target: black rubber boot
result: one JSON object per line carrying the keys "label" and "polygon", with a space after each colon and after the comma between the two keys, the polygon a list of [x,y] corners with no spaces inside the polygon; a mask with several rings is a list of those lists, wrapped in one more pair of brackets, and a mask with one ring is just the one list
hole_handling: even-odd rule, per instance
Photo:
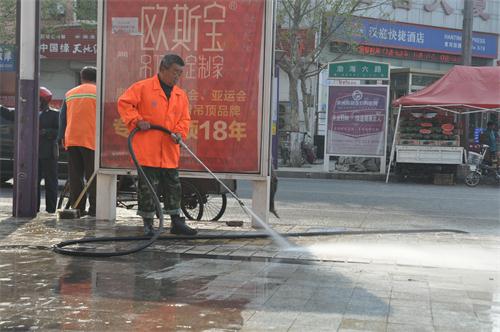
{"label": "black rubber boot", "polygon": [[198,231],[194,229],[189,227],[185,222],[185,218],[178,215],[175,215],[171,216],[171,227],[170,232],[171,234],[190,235],[196,235]]}
{"label": "black rubber boot", "polygon": [[144,226],[144,234],[147,236],[152,236],[154,235],[153,220],[152,218],[143,218]]}

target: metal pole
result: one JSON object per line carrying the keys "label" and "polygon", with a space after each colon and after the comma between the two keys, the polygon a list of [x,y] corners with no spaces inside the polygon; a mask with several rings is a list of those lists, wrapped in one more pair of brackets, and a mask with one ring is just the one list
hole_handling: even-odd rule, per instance
{"label": "metal pole", "polygon": [[18,0],[16,13],[17,25],[17,74],[17,90],[15,124],[16,124],[14,157],[15,161],[14,171],[13,208],[13,216],[18,217],[35,217],[37,213],[37,207],[38,199],[37,195],[38,183],[38,132],[39,120],[38,116],[39,102],[39,84],[38,80],[39,74],[39,0]]}
{"label": "metal pole", "polygon": [[395,148],[395,144],[396,138],[398,131],[399,124],[402,105],[400,105],[398,109],[398,113],[396,122],[395,127],[392,143],[390,158],[385,182],[388,183],[390,173],[391,169],[391,165],[394,158]]}
{"label": "metal pole", "polygon": [[[472,62],[472,41],[473,19],[473,0],[464,0],[463,26],[462,37],[462,61],[463,65],[467,66],[471,66]],[[465,117],[465,128],[464,132],[465,138],[464,142],[465,144],[465,148],[468,149],[469,145],[469,138],[470,116],[468,113]]]}
{"label": "metal pole", "polygon": [[463,28],[462,35],[462,51],[463,65],[469,66],[471,65],[472,51],[472,41],[473,19],[473,0],[464,0]]}

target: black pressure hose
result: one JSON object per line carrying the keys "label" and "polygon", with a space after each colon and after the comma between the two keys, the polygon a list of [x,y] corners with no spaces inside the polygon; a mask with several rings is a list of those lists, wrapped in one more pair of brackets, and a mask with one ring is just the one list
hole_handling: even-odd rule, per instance
{"label": "black pressure hose", "polygon": [[[148,247],[156,241],[164,229],[164,217],[160,201],[151,183],[138,162],[132,146],[132,141],[137,132],[141,130],[138,128],[134,128],[128,136],[128,148],[134,164],[137,169],[139,174],[144,180],[149,189],[153,195],[156,212],[159,218],[159,227],[154,233],[152,237],[97,237],[93,238],[68,241],[64,241],[54,246],[54,251],[57,253],[76,256],[99,257],[109,257],[126,255],[140,251]],[[84,250],[63,248],[66,246],[73,244],[89,243],[91,242],[136,241],[138,240],[148,240],[144,243],[124,251],[105,251],[91,252]],[[159,130],[171,136],[172,132],[163,127],[151,124],[150,129]]]}
{"label": "black pressure hose", "polygon": [[[152,237],[145,236],[101,237],[85,238],[60,242],[53,247],[54,252],[65,255],[91,257],[109,257],[126,255],[140,251],[148,247],[158,240],[204,240],[245,239],[266,238],[271,234],[258,232],[242,234],[210,234],[190,236],[160,236],[164,228],[164,217],[160,201],[153,187],[136,158],[132,145],[133,138],[140,128],[133,129],[128,138],[128,148],[135,166],[139,174],[144,180],[153,195],[156,211],[159,218],[159,226]],[[379,234],[395,234],[441,232],[466,233],[467,232],[449,229],[423,229],[419,230],[393,230],[371,231],[324,231],[302,232],[278,234],[284,237],[300,237],[321,236],[344,235]],[[83,248],[65,248],[66,246],[89,243],[120,242],[130,242],[132,241],[145,241],[144,243],[126,250],[116,251],[90,251]],[[151,125],[150,129],[162,131],[170,136],[172,132],[163,127],[155,125]],[[240,200],[240,205],[244,205]]]}

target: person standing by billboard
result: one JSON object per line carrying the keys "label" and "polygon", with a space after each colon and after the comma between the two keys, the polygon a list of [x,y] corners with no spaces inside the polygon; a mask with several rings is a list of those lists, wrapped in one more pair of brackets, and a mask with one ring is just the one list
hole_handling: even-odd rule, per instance
{"label": "person standing by billboard", "polygon": [[[137,82],[131,85],[118,99],[118,111],[124,123],[131,132],[136,127],[142,130],[134,137],[133,148],[138,161],[154,188],[156,193],[163,193],[164,208],[171,218],[171,226],[170,233],[174,234],[195,235],[198,231],[185,224],[185,218],[180,216],[181,188],[178,171],[180,156],[180,147],[178,143],[188,136],[190,121],[188,94],[176,85],[183,72],[184,62],[182,58],[175,54],[167,54],[162,58],[157,75]],[[155,207],[153,198],[144,180],[139,176],[138,195],[138,209],[137,214],[143,218],[145,234],[149,236],[153,235],[153,221],[155,214]],[[152,124],[164,127],[172,132],[171,138],[159,130],[148,130]]]}
{"label": "person standing by billboard", "polygon": [[53,214],[56,210],[58,187],[58,169],[59,147],[57,141],[59,122],[59,112],[49,107],[49,104],[52,99],[52,92],[48,89],[44,87],[40,87],[39,94],[40,98],[39,115],[39,134],[38,177],[39,181],[38,190],[38,200],[37,211],[40,210],[41,193],[40,184],[41,180],[44,179],[45,185],[45,193],[46,211]]}
{"label": "person standing by billboard", "polygon": [[[81,84],[66,93],[60,113],[60,123],[59,138],[64,146],[68,151],[68,164],[70,195],[70,203],[73,205],[84,188],[84,177],[88,182],[94,171],[95,145],[96,119],[96,67],[90,66],[85,66],[80,72]],[[96,215],[96,185],[94,180],[89,189],[89,208],[88,213],[91,217]],[[86,214],[86,196],[79,203],[76,208],[80,210],[81,215]]]}
{"label": "person standing by billboard", "polygon": [[[40,211],[41,199],[41,181],[44,180],[46,211],[53,214],[56,210],[58,186],[58,164],[59,150],[57,141],[59,122],[59,113],[57,110],[50,108],[49,104],[52,99],[52,93],[47,87],[39,87],[39,136],[38,159],[37,213]],[[0,105],[0,115],[14,125],[15,117],[15,110],[4,107]]]}

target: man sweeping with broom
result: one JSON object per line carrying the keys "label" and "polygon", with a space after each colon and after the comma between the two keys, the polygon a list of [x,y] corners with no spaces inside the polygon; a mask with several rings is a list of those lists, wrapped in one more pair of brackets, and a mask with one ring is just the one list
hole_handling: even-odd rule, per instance
{"label": "man sweeping with broom", "polygon": [[[184,62],[177,54],[167,54],[161,61],[158,74],[152,77],[135,83],[126,90],[120,97],[118,101],[118,111],[123,121],[130,131],[137,127],[142,130],[135,135],[133,142],[133,148],[138,161],[154,188],[156,193],[163,193],[164,208],[171,218],[171,225],[170,234],[196,235],[197,231],[186,225],[185,218],[180,216],[181,188],[178,171],[180,152],[179,142],[187,137],[190,123],[189,102],[186,93],[176,85],[183,72]],[[139,176],[138,195],[138,209],[137,214],[143,218],[145,234],[149,236],[153,235],[153,220],[155,216],[155,207],[153,197],[144,180]],[[172,137],[158,130],[148,130],[152,124],[164,127],[172,132]]]}

